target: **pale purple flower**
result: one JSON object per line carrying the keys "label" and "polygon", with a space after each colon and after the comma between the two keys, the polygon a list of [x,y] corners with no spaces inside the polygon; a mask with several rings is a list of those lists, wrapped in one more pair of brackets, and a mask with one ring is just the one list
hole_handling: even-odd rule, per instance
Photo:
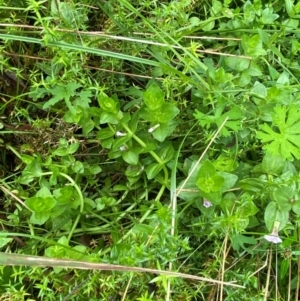
{"label": "pale purple flower", "polygon": [[273,229],[271,234],[267,235],[264,236],[264,237],[266,240],[275,244],[282,243],[282,239],[280,238],[278,234],[279,230],[280,222],[276,221],[274,223]]}
{"label": "pale purple flower", "polygon": [[209,208],[210,207],[214,205],[209,201],[210,200],[205,199],[203,199],[203,205],[205,208]]}
{"label": "pale purple flower", "polygon": [[151,133],[160,126],[160,124],[156,124],[156,125],[148,129],[148,132]]}

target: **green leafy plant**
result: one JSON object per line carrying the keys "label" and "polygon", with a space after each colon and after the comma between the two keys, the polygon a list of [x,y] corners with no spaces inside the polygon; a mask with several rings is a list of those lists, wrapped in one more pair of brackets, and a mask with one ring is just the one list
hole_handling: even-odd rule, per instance
{"label": "green leafy plant", "polygon": [[[290,0],[268,3],[260,0],[238,2],[227,0],[199,1],[176,0],[130,2],[126,0],[102,2],[80,1],[31,1],[5,1],[0,14],[1,63],[0,182],[0,244],[1,250],[17,267],[3,266],[0,270],[0,299],[23,300],[84,300],[116,300],[218,300],[298,300],[298,260],[300,200],[299,195],[299,48],[298,35],[300,4]],[[218,287],[167,276],[166,272],[156,278],[151,274],[135,275],[144,270],[158,268],[162,270],[178,271],[216,280]],[[83,261],[85,266],[118,264],[129,273],[101,273],[75,270]],[[228,281],[243,284],[243,289],[225,285]],[[72,260],[72,270],[65,268],[66,260]],[[27,262],[32,263],[28,267],[18,266]],[[44,262],[46,267],[31,266]],[[269,279],[277,282],[272,288]]]}
{"label": "green leafy plant", "polygon": [[273,113],[271,114],[272,118],[272,128],[268,124],[264,124],[260,126],[261,131],[258,132],[258,137],[263,143],[268,142],[270,143],[263,148],[268,152],[275,155],[281,155],[283,159],[293,160],[293,156],[294,157],[299,160],[300,156],[299,148],[298,135],[300,130],[299,113],[298,107],[295,105],[291,105],[288,110],[286,106],[276,106]]}

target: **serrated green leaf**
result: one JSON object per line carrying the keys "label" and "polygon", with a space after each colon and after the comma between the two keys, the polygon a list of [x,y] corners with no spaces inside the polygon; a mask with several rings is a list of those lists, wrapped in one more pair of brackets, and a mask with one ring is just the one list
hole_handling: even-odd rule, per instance
{"label": "serrated green leaf", "polygon": [[273,123],[273,126],[278,128],[272,128],[266,123],[260,126],[261,131],[258,131],[257,136],[263,143],[269,143],[262,147],[269,153],[275,155],[280,155],[283,159],[287,159],[292,161],[294,157],[298,159],[300,158],[300,112],[296,105],[291,105],[287,111],[286,106],[279,106],[279,105],[274,108],[274,112],[271,114]]}
{"label": "serrated green leaf", "polygon": [[241,248],[240,247],[245,250],[247,250],[244,244],[249,244],[253,245],[257,244],[257,240],[252,237],[249,237],[238,233],[236,234],[231,235],[231,240],[233,249],[237,251]]}

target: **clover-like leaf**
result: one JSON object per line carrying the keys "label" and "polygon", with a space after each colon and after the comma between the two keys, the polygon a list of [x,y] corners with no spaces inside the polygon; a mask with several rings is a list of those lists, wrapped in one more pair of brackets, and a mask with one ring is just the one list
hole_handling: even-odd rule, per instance
{"label": "clover-like leaf", "polygon": [[293,160],[293,158],[300,159],[300,112],[296,105],[290,105],[288,110],[286,106],[279,105],[274,108],[274,112],[271,114],[273,123],[271,126],[266,123],[260,126],[261,131],[258,131],[257,136],[263,143],[268,143],[262,147],[269,153],[275,155],[281,155],[283,159]]}

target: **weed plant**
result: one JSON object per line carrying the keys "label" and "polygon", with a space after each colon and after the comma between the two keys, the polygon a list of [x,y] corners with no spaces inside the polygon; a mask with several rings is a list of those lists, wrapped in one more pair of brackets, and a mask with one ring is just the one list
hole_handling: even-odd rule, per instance
{"label": "weed plant", "polygon": [[[246,1],[218,0],[118,1],[0,0],[0,155],[0,246],[2,254],[27,254],[29,259],[22,262],[0,260],[0,300],[197,300],[299,300],[299,289],[300,155],[299,30],[300,2],[292,0],[278,1],[251,0]],[[177,271],[220,281],[218,285],[206,282],[146,273],[67,269],[51,265],[44,267],[28,265],[31,256]],[[234,281],[244,289],[225,284]]]}

